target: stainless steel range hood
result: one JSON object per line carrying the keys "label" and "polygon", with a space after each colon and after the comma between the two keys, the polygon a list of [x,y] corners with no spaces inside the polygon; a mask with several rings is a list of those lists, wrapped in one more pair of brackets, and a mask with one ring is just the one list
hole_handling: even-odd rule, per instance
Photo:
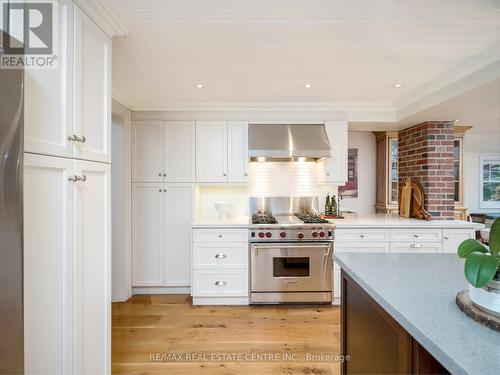
{"label": "stainless steel range hood", "polygon": [[331,156],[331,147],[323,124],[249,124],[249,158],[253,161],[262,161],[266,160],[273,161],[315,161],[326,158]]}

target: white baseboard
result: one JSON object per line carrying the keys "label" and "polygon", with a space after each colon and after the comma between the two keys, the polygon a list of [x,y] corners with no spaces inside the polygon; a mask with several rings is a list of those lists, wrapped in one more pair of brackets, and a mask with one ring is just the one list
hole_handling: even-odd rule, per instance
{"label": "white baseboard", "polygon": [[193,297],[192,302],[193,305],[249,305],[249,297]]}
{"label": "white baseboard", "polygon": [[190,294],[191,292],[191,288],[189,287],[133,287],[132,290],[132,295],[141,294]]}
{"label": "white baseboard", "polygon": [[341,303],[341,298],[339,297],[334,297],[332,301],[332,305],[340,305]]}

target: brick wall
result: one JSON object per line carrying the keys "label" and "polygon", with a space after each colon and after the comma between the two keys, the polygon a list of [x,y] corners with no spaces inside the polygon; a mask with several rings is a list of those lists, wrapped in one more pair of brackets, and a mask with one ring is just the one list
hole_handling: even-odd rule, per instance
{"label": "brick wall", "polygon": [[399,167],[399,181],[400,187],[406,177],[417,178],[423,187],[425,194],[425,208],[431,214],[433,219],[453,219],[454,213],[453,155],[454,133],[454,123],[450,121],[434,121],[424,123],[399,131],[398,159]]}

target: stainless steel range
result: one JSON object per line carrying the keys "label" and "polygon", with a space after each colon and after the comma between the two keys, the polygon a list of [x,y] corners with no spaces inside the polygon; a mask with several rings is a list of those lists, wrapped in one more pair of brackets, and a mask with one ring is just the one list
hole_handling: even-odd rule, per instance
{"label": "stainless steel range", "polygon": [[249,229],[250,251],[251,289],[250,304],[291,303],[332,303],[332,269],[333,235],[334,225],[323,219],[317,214],[317,198],[309,197],[300,197],[286,198],[250,198],[250,205],[252,212],[252,224]]}

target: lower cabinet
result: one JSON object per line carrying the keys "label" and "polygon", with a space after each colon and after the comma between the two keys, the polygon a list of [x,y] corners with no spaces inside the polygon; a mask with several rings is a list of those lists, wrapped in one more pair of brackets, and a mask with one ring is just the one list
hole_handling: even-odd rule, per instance
{"label": "lower cabinet", "polygon": [[111,310],[111,278],[110,165],[108,164],[29,154],[25,154],[24,165],[24,300],[25,372],[29,374],[110,373],[111,367]]}
{"label": "lower cabinet", "polygon": [[138,183],[134,183],[132,189],[132,287],[190,287],[191,260],[191,234],[190,225],[193,215],[194,188],[192,184]]}
{"label": "lower cabinet", "polygon": [[[194,305],[216,305],[227,304],[231,305],[248,304],[248,233],[246,229],[193,229],[192,257],[193,261],[192,276],[192,296]],[[238,240],[241,242],[229,242]]]}
{"label": "lower cabinet", "polygon": [[456,253],[459,245],[466,239],[475,239],[475,229],[443,229],[443,253]]}

